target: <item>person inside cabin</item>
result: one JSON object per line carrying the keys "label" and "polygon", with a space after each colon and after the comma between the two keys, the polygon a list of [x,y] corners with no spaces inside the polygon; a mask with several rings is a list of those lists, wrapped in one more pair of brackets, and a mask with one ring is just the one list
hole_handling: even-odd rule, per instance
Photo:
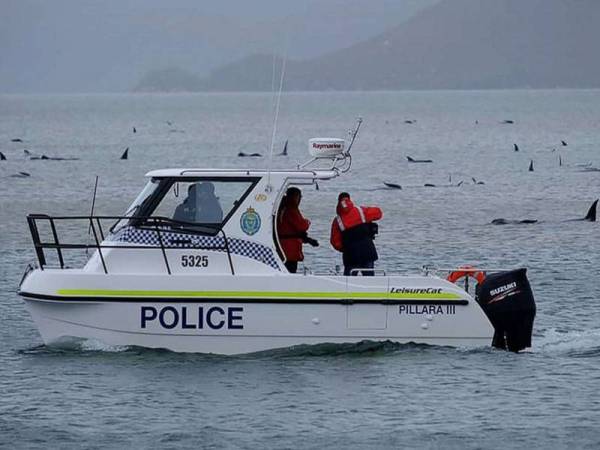
{"label": "person inside cabin", "polygon": [[304,242],[308,243],[313,246],[318,246],[318,242],[308,237],[307,232],[310,226],[310,221],[303,217],[299,209],[302,195],[300,189],[295,187],[289,187],[282,200],[280,208],[277,215],[277,232],[284,255],[286,260],[285,265],[290,273],[297,273],[298,262],[304,260],[304,255],[302,250],[302,246]]}
{"label": "person inside cabin", "polygon": [[373,241],[378,231],[375,221],[380,220],[383,216],[382,210],[378,207],[370,206],[355,206],[347,192],[339,193],[336,210],[337,214],[332,222],[330,242],[335,249],[343,254],[344,276],[357,276],[359,271],[365,276],[374,276],[374,262],[379,258]]}
{"label": "person inside cabin", "polygon": [[188,188],[188,192],[187,196],[182,203],[178,205],[173,216],[173,220],[184,222],[195,222],[196,212],[197,184],[191,184]]}
{"label": "person inside cabin", "polygon": [[181,204],[177,206],[174,214],[173,219],[179,221],[195,223],[221,223],[223,219],[223,212],[218,198],[215,194],[215,188],[212,182],[192,183],[188,188],[188,195]]}
{"label": "person inside cabin", "polygon": [[204,182],[199,184],[197,190],[197,204],[195,221],[199,223],[221,223],[223,219],[223,213],[221,205],[218,198],[215,194],[215,185],[211,182]]}

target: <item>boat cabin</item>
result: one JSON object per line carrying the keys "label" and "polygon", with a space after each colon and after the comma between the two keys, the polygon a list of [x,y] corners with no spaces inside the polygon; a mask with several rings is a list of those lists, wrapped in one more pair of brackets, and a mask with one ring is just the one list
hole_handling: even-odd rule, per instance
{"label": "boat cabin", "polygon": [[[191,169],[187,168],[150,171],[146,176],[150,179],[123,216],[76,216],[62,217],[34,214],[27,216],[41,271],[47,264],[44,248],[55,250],[60,268],[67,268],[62,251],[72,249],[95,250],[83,268],[85,272],[111,274],[188,274],[192,275],[241,274],[288,274],[276,226],[276,217],[284,195],[290,185],[310,185],[322,180],[332,179],[348,171],[351,164],[350,149],[360,126],[359,118],[349,148],[345,150],[345,140],[333,138],[318,138],[309,140],[309,152],[312,159],[295,170]],[[86,225],[94,243],[66,243],[59,238],[57,223],[78,221]],[[40,226],[49,226],[49,240],[41,239]],[[311,164],[324,162],[327,168],[307,169]],[[110,228],[105,232],[107,223]]]}
{"label": "boat cabin", "polygon": [[[306,170],[284,171],[185,169],[154,170],[147,174],[149,181],[121,219],[114,225],[102,246],[102,259],[98,253],[86,265],[86,270],[104,270],[104,266],[111,272],[143,271],[147,273],[164,273],[167,266],[170,273],[194,273],[219,274],[230,273],[237,274],[288,273],[277,233],[276,218],[283,196],[290,185],[307,185],[337,177],[338,170]],[[163,249],[163,253],[145,251],[147,246]]]}

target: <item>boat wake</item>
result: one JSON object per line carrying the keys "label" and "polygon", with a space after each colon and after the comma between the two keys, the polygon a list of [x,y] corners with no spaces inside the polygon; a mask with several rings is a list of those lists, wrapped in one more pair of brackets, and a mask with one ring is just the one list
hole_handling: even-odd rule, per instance
{"label": "boat wake", "polygon": [[93,339],[71,338],[66,338],[51,345],[42,344],[19,351],[20,354],[57,354],[80,353],[98,352],[99,353],[121,353],[133,350],[133,346],[110,345],[98,340]]}
{"label": "boat wake", "polygon": [[[393,341],[372,341],[367,340],[357,343],[338,344],[328,343],[309,345],[300,345],[234,356],[195,353],[199,357],[222,358],[286,358],[309,357],[350,356],[381,356],[401,354],[415,354],[429,352],[446,352],[450,351],[465,353],[497,353],[492,347],[472,348],[448,347],[424,344],[408,343],[401,344]],[[594,329],[582,331],[573,331],[551,328],[539,333],[533,340],[533,347],[523,352],[539,355],[559,355],[582,358],[600,356],[600,329]],[[165,349],[154,349],[135,346],[117,345],[110,345],[95,339],[67,338],[48,346],[43,344],[17,351],[21,354],[32,355],[53,355],[103,353],[154,354],[176,355],[181,354]],[[186,353],[181,355],[191,355]]]}
{"label": "boat wake", "polygon": [[269,350],[251,354],[258,356],[281,357],[313,357],[330,356],[359,355],[377,356],[402,352],[417,352],[429,349],[442,348],[447,348],[422,344],[418,344],[412,343],[402,344],[390,341],[369,341],[368,340],[355,343],[340,344],[334,343],[327,343],[311,345],[299,345],[285,348]]}
{"label": "boat wake", "polygon": [[581,331],[570,331],[552,328],[545,331],[543,335],[537,338],[534,337],[534,353],[544,353],[561,354],[572,357],[591,357],[600,356],[600,329],[593,329]]}
{"label": "boat wake", "polygon": [[445,351],[449,350],[456,351],[456,348],[410,343],[402,344],[390,341],[364,341],[357,343],[349,343],[345,344],[329,343],[310,345],[301,345],[232,356],[197,353],[192,354],[174,352],[167,349],[154,349],[135,346],[115,345],[110,345],[96,339],[67,338],[50,345],[40,345],[17,351],[21,354],[32,355],[56,355],[104,353],[155,354],[182,355],[196,355],[200,357],[221,358],[285,358],[308,357],[347,356],[381,356],[402,353],[416,353],[439,350]]}

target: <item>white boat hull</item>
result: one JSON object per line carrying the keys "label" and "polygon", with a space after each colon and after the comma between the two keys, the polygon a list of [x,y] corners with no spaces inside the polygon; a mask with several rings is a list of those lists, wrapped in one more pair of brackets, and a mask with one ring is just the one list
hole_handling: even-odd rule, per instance
{"label": "white boat hull", "polygon": [[[178,352],[194,352],[233,355],[306,344],[335,343],[356,343],[364,340],[466,347],[490,345],[494,331],[483,311],[469,295],[446,281],[433,277],[321,277],[299,276],[261,277],[224,277],[231,284],[235,281],[237,292],[249,298],[230,298],[232,291],[217,291],[206,285],[218,281],[213,277],[148,277],[96,275],[78,273],[68,277],[68,270],[55,271],[34,271],[23,283],[21,293],[45,343],[50,344],[72,338],[98,340],[107,344],[167,349]],[[416,294],[392,294],[389,285],[436,293],[440,288],[454,299],[421,298]],[[164,290],[167,283],[177,283],[178,292],[191,298],[168,297],[169,291]],[[92,289],[60,289],[77,283]],[[282,298],[280,286],[295,295]],[[254,289],[262,285],[263,289],[258,295]],[[129,288],[119,290],[120,283]],[[227,286],[226,281],[221,280],[220,286]],[[146,295],[162,295],[158,299]]]}
{"label": "white boat hull", "polygon": [[[305,344],[334,343],[354,343],[366,340],[375,341],[413,342],[434,345],[470,347],[490,345],[493,332],[492,328],[484,327],[475,333],[471,328],[467,311],[461,311],[460,306],[440,305],[443,314],[400,314],[400,305],[323,305],[313,304],[285,305],[237,303],[218,304],[200,303],[103,303],[99,302],[69,303],[50,301],[26,300],[27,307],[35,321],[45,344],[53,344],[71,337],[98,340],[110,345],[122,345],[169,349],[178,352],[214,353],[227,355],[248,353]],[[240,319],[231,321],[233,326],[243,323],[243,329],[227,328],[228,314],[231,310]],[[205,323],[199,328],[199,310],[207,321],[206,311],[211,312],[212,328]],[[163,320],[143,320],[143,314],[150,318],[164,310]],[[453,308],[457,308],[455,314],[448,314]],[[471,330],[467,336],[464,330]]]}

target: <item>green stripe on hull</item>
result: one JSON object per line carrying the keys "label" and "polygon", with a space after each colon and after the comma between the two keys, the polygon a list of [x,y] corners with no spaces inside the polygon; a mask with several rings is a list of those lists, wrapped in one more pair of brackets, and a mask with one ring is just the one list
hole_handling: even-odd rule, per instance
{"label": "green stripe on hull", "polygon": [[179,291],[157,290],[116,290],[94,289],[60,289],[56,291],[58,295],[68,296],[111,297],[168,297],[181,298],[185,297],[214,298],[230,298],[253,299],[259,298],[308,299],[312,298],[321,299],[404,299],[431,300],[460,300],[461,296],[454,293],[398,293],[376,292],[300,292],[278,291]]}

